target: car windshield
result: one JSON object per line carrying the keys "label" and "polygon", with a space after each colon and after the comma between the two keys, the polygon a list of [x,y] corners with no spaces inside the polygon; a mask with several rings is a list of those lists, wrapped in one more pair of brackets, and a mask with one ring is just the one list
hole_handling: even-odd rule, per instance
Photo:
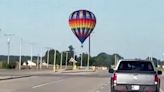
{"label": "car windshield", "polygon": [[120,63],[120,64],[118,68],[118,70],[119,70],[130,71],[128,70],[133,71],[154,71],[153,67],[151,63],[152,62],[148,62],[134,61],[123,61],[121,62]]}

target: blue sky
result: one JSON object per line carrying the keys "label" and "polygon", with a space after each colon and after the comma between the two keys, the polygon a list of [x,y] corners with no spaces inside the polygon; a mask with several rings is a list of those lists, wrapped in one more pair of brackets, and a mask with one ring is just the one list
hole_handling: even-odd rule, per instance
{"label": "blue sky", "polygon": [[145,58],[148,56],[153,56],[160,59],[164,59],[164,56],[161,54],[164,53],[164,42],[163,44],[164,36],[164,5],[163,7],[164,1],[162,0],[0,0],[0,27],[2,30],[0,33],[0,54],[2,55],[7,54],[7,38],[2,35],[9,33],[16,34],[11,39],[11,54],[15,55],[19,55],[19,42],[21,37],[23,39],[22,48],[22,53],[25,55],[30,55],[30,44],[34,42],[33,51],[35,55],[41,53],[40,48],[43,48],[43,51],[45,51],[47,47],[55,48],[61,51],[67,50],[69,45],[73,45],[77,54],[88,51],[88,38],[84,43],[84,47],[82,50],[80,47],[80,43],[71,31],[71,30],[68,24],[68,20],[69,16],[73,11],[81,9],[86,9],[92,11],[95,15],[97,19],[97,23],[95,28],[91,36],[91,52],[92,56],[94,56],[101,52],[105,52],[109,54],[118,53],[122,56],[126,58]]}

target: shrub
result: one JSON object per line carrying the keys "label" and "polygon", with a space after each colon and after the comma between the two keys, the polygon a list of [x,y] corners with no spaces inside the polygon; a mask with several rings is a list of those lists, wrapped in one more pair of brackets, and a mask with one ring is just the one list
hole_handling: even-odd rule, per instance
{"label": "shrub", "polygon": [[16,62],[11,62],[8,64],[5,62],[3,62],[2,67],[8,69],[15,69],[16,67]]}

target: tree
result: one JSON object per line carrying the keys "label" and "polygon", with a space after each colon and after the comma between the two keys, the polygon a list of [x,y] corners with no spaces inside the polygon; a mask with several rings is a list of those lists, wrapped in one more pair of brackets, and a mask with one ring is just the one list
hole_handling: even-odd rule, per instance
{"label": "tree", "polygon": [[[91,62],[90,65],[94,65],[94,66],[106,66],[107,67],[111,66],[111,65],[113,65],[115,61],[116,58],[119,60],[120,59],[124,58],[120,56],[119,54],[113,54],[113,55],[109,55],[109,54],[103,52],[97,55],[97,56],[91,58],[91,61],[90,61]],[[115,57],[117,57],[115,58]]]}
{"label": "tree", "polygon": [[98,66],[107,66],[107,67],[113,64],[114,63],[113,58],[113,56],[111,55],[109,55],[105,53],[101,53],[95,57],[94,56],[95,63],[94,61],[93,65]]}
{"label": "tree", "polygon": [[[110,55],[103,52],[94,57],[90,57],[90,64],[88,65],[93,66],[93,65],[96,66],[105,66],[109,67],[109,66],[114,64],[115,58],[115,56],[118,60],[122,58],[124,57],[122,57],[118,54],[116,54]],[[62,52],[63,53],[62,58],[62,64],[65,65],[66,63],[67,62],[68,66],[70,63],[68,62],[70,59],[70,58],[74,56],[73,53],[74,55],[74,49],[72,45],[69,46],[69,51]],[[52,48],[49,52],[49,63],[52,64],[54,63],[54,54],[55,50],[53,49]],[[86,53],[82,53],[83,57],[83,66],[87,66],[88,56],[88,54]],[[61,54],[61,51],[60,53],[57,49],[56,52],[57,50],[56,55],[56,64],[60,65]],[[81,55],[79,56],[75,55],[75,59],[77,61],[77,65],[80,65],[81,61]],[[45,58],[46,61],[47,59],[47,57],[48,51],[46,51],[45,55],[44,59]],[[67,54],[68,52],[68,57],[66,61],[66,52]]]}
{"label": "tree", "polygon": [[[49,52],[49,63],[52,64],[54,63],[54,56],[55,50],[54,49],[50,49]],[[60,64],[60,60],[61,54],[57,49],[56,51],[56,64]],[[46,61],[47,61],[47,57],[48,51],[46,51],[45,56],[44,56]]]}
{"label": "tree", "polygon": [[72,58],[74,55],[74,49],[72,45],[71,45],[67,48],[69,48],[69,52]]}

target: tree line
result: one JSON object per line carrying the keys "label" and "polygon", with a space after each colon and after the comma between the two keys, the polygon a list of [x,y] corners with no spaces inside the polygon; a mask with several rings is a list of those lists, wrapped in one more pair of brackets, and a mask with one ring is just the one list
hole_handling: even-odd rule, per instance
{"label": "tree line", "polygon": [[[56,50],[56,64],[60,65],[61,57],[62,55],[62,64],[65,65],[67,61],[68,66],[70,64],[72,64],[69,61],[72,56],[77,62],[76,66],[77,65],[80,66],[81,59],[81,55],[75,55],[74,53],[74,49],[72,45],[71,44],[68,48],[70,49],[67,51],[61,52],[58,50],[51,49],[46,51],[44,56],[42,58],[43,62],[47,62],[48,59],[47,59],[49,55],[49,64],[53,64],[54,62],[54,55]],[[123,59],[123,57],[116,53],[112,54],[111,55],[104,52],[99,53],[97,56],[89,56],[90,58],[89,65],[92,66],[101,66],[99,67],[103,66],[108,67],[115,64],[115,62],[119,60],[119,59]],[[88,56],[88,54],[86,53],[82,53],[83,62],[83,66],[87,66]],[[10,56],[10,62],[18,62],[19,60],[19,56]],[[147,57],[146,59],[148,60],[152,60],[155,64],[157,67],[157,64],[160,64],[160,60],[157,60],[159,59]],[[28,62],[26,61],[31,59],[31,57],[29,56],[22,56],[22,65],[23,63],[24,62]],[[7,62],[7,56],[3,55],[0,56],[0,61]],[[33,62],[36,62],[38,57],[39,56],[33,56]]]}

